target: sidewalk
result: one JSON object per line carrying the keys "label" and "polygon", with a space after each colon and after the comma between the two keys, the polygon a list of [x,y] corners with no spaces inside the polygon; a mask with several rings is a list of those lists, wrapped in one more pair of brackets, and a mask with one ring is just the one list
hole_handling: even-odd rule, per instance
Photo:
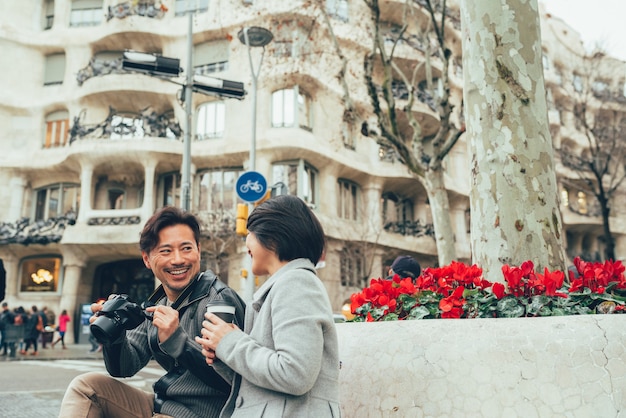
{"label": "sidewalk", "polygon": [[44,350],[39,343],[38,348],[38,355],[31,355],[32,347],[27,354],[23,355],[18,352],[15,357],[3,356],[0,357],[0,362],[5,361],[17,361],[40,360],[66,360],[70,359],[74,360],[95,359],[102,358],[102,353],[88,353],[91,348],[91,344],[66,344],[67,349],[63,349],[58,343],[53,349],[49,343]]}

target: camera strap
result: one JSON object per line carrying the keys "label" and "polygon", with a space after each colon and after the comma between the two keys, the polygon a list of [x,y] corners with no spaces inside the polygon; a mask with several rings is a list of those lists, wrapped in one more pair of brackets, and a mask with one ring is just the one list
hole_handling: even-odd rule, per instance
{"label": "camera strap", "polygon": [[[178,311],[180,306],[193,290],[202,277],[204,273],[200,273],[197,278],[187,285],[187,286],[175,301],[169,306]],[[157,304],[159,300],[166,296],[163,285],[162,285],[157,288],[147,300],[141,305],[144,310],[146,307],[153,306]]]}

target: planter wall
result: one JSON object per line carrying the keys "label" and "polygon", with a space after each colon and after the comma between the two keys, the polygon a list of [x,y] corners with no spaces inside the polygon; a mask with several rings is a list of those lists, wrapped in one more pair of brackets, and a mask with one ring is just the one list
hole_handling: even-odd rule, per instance
{"label": "planter wall", "polygon": [[392,417],[604,417],[626,417],[626,315],[588,315],[544,318],[427,320],[337,324],[341,360],[340,383],[343,418]]}

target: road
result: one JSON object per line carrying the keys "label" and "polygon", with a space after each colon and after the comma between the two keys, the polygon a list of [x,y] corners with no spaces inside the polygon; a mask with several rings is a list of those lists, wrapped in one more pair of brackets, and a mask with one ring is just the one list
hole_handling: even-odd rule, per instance
{"label": "road", "polygon": [[[106,373],[102,359],[94,359],[74,360],[66,359],[64,360],[37,360],[4,362],[0,363],[0,416],[8,418],[52,418],[58,416],[62,399],[66,388],[73,377],[86,372],[95,371]],[[132,378],[123,379],[126,383],[151,392],[151,384],[165,373],[156,362],[150,362],[142,371]]]}

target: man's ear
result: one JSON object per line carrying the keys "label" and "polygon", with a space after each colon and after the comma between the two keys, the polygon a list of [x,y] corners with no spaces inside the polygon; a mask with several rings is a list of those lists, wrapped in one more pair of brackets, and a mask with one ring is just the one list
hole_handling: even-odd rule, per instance
{"label": "man's ear", "polygon": [[149,258],[149,254],[143,251],[141,252],[143,261],[145,265],[148,269],[151,269]]}

